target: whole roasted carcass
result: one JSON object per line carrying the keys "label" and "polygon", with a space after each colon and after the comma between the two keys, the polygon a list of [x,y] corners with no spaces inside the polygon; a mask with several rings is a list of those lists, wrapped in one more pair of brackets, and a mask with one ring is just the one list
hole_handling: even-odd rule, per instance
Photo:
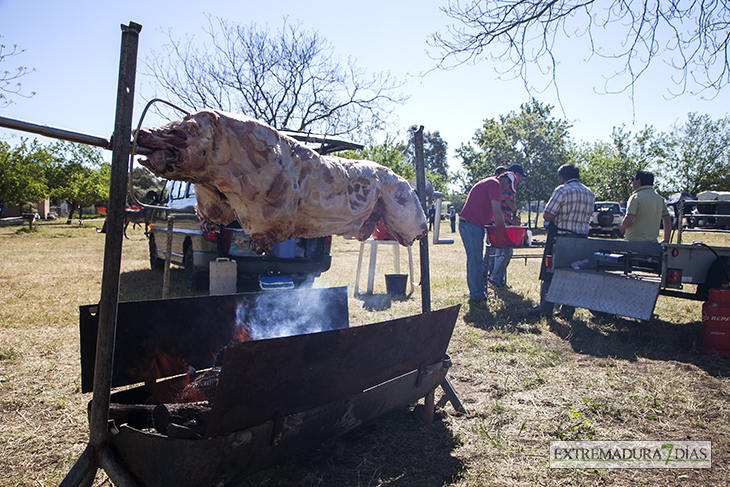
{"label": "whole roasted carcass", "polygon": [[196,186],[197,212],[200,220],[208,224],[227,224],[237,219],[252,241],[251,248],[258,252],[270,251],[273,242],[281,242],[292,236],[317,237],[335,234],[366,241],[380,220],[401,245],[407,246],[427,234],[426,220],[417,196],[406,180],[385,167],[370,161],[350,160],[332,156],[323,156],[261,122],[244,116],[213,110],[202,110],[161,127],[140,129],[137,144],[155,150],[140,162],[159,177],[193,182]]}

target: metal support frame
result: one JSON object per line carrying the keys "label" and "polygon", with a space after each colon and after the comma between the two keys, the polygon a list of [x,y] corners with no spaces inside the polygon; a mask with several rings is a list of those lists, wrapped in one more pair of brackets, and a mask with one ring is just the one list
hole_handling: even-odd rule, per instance
{"label": "metal support frame", "polygon": [[[420,199],[423,212],[427,215],[427,203],[425,169],[423,146],[423,126],[413,125],[411,129],[414,135],[415,162],[417,193]],[[422,312],[427,313],[431,311],[430,276],[428,241],[427,235],[420,239],[420,259],[422,302]],[[455,391],[446,377],[440,384],[456,411],[461,414],[466,412]],[[434,398],[434,391],[431,391],[425,398],[427,420],[431,422],[433,418]],[[438,216],[440,225],[440,213]],[[438,240],[437,236],[433,237]]]}
{"label": "metal support frame", "polygon": [[[89,441],[86,448],[76,461],[61,483],[59,487],[91,486],[99,468],[103,469],[114,484],[120,487],[137,487],[136,482],[108,445],[109,426],[108,421],[115,344],[124,223],[131,146],[130,142],[134,99],[139,34],[143,26],[131,21],[128,25],[121,25],[122,34],[114,134],[111,139],[73,132],[47,126],[0,117],[0,126],[84,144],[97,146],[112,150],[112,161],[101,292],[99,307],[93,394],[90,413]],[[426,213],[426,186],[423,151],[423,126],[413,126],[416,154],[417,189],[425,215]],[[420,241],[422,312],[427,314],[431,309],[428,237],[424,236]],[[444,378],[440,385],[458,413],[466,413],[448,379]],[[428,420],[433,419],[434,395],[433,390],[425,396]],[[137,148],[137,153],[148,153],[146,149]]]}
{"label": "metal support frame", "polygon": [[89,444],[60,485],[62,487],[79,486],[93,480],[97,468],[103,468],[116,486],[131,487],[136,485],[131,477],[118,462],[114,453],[106,446],[108,431],[108,418],[115,339],[124,223],[124,214],[127,190],[127,172],[129,156],[139,34],[142,26],[131,21],[128,26],[121,25],[122,35],[114,135],[112,139],[112,162],[103,269],[101,295],[99,306],[99,322],[93,395],[91,409]]}

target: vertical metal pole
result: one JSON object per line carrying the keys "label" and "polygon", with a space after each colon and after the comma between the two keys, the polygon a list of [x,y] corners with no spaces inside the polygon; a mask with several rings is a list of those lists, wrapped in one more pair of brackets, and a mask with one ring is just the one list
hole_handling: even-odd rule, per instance
{"label": "vertical metal pole", "polygon": [[115,124],[112,148],[112,162],[104,257],[104,262],[98,323],[98,332],[90,425],[90,444],[99,450],[106,441],[114,351],[124,223],[124,213],[127,190],[127,175],[134,95],[138,41],[141,25],[131,22],[128,26],[122,25],[122,44],[121,48]]}
{"label": "vertical metal pole", "polygon": [[[416,173],[417,192],[420,198],[423,212],[427,215],[425,168],[423,150],[423,126],[416,128],[415,126],[411,128],[414,132],[414,145],[415,151]],[[428,241],[428,234],[420,239],[420,260],[422,303],[422,313],[431,312],[430,279]]]}
{"label": "vertical metal pole", "polygon": [[112,162],[103,269],[101,295],[99,307],[98,329],[90,425],[89,444],[61,483],[61,487],[90,485],[101,462],[102,451],[107,439],[107,424],[110,399],[120,273],[126,192],[135,80],[138,39],[142,25],[131,22],[129,26],[121,25],[122,37],[115,123],[112,145]]}
{"label": "vertical metal pole", "polygon": [[[422,209],[427,215],[425,167],[423,151],[423,126],[417,127],[413,125],[416,168],[416,175],[417,191],[421,201]],[[421,277],[422,301],[422,313],[431,312],[430,274],[428,244],[428,236],[426,235],[420,241],[420,255]],[[454,390],[447,378],[444,378],[441,385],[455,409],[459,412],[465,411]],[[434,397],[433,391],[425,397],[425,403],[427,418],[429,424],[433,419]],[[437,215],[434,224],[440,224],[440,214]],[[440,206],[437,210],[440,212]]]}

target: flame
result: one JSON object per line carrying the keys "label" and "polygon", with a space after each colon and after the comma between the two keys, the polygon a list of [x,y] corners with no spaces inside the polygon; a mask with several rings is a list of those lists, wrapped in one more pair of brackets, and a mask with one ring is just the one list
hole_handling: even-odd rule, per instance
{"label": "flame", "polygon": [[234,329],[232,340],[234,342],[243,342],[252,340],[248,330],[245,325],[236,325]]}

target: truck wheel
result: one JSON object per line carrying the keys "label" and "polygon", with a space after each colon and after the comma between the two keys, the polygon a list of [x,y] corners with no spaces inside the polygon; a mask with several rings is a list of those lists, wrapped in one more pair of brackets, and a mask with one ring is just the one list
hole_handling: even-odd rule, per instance
{"label": "truck wheel", "polygon": [[706,301],[709,296],[709,289],[719,289],[730,282],[725,271],[730,272],[730,257],[724,257],[722,258],[716,258],[709,268],[704,283],[698,285],[696,291],[696,295],[700,301]]}
{"label": "truck wheel", "polygon": [[150,266],[152,270],[162,270],[164,267],[164,260],[158,258],[156,244],[154,234],[150,233],[148,238]]}
{"label": "truck wheel", "polygon": [[202,290],[203,286],[203,274],[194,266],[194,253],[192,245],[189,245],[185,250],[183,259],[185,280],[187,287],[194,290]]}

